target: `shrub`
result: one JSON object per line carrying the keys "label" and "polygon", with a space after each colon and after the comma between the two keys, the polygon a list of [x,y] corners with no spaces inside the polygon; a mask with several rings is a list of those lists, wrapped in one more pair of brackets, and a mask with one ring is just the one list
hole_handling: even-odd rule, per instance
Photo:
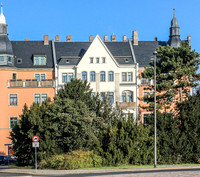
{"label": "shrub", "polygon": [[39,168],[45,168],[62,169],[67,169],[65,170],[72,169],[90,168],[95,167],[101,167],[103,162],[102,158],[94,153],[93,151],[84,151],[78,150],[80,151],[74,151],[70,153],[66,154],[58,155],[51,156],[50,158],[46,160],[42,160],[39,165]]}

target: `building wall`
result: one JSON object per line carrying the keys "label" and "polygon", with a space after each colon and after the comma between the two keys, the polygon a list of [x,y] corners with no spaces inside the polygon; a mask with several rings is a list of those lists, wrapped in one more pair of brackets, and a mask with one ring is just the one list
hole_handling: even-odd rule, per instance
{"label": "building wall", "polygon": [[[17,79],[34,79],[34,75],[39,73],[46,74],[46,79],[53,79],[54,75],[52,70],[28,70],[6,69],[1,69],[0,72],[0,76],[1,80],[0,85],[1,90],[0,95],[0,113],[1,111],[0,120],[0,137],[1,141],[0,142],[0,155],[4,155],[7,153],[7,149],[8,148],[3,145],[6,144],[11,143],[11,140],[9,138],[9,134],[11,130],[10,125],[10,117],[16,117],[20,119],[20,116],[25,103],[29,106],[34,102],[34,94],[37,93],[47,93],[52,100],[55,94],[55,90],[54,87],[28,87],[30,88],[24,87],[9,87],[10,79],[12,79],[12,73],[16,73],[17,75]],[[9,94],[17,94],[18,99],[18,103],[17,106],[10,106],[9,103]]]}

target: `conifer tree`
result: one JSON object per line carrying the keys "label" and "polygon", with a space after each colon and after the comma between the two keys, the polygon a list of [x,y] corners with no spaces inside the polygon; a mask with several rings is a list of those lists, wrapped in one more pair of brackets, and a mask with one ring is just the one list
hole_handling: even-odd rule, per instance
{"label": "conifer tree", "polygon": [[[156,80],[157,98],[158,108],[168,109],[170,105],[173,101],[178,102],[182,102],[185,95],[187,95],[187,91],[198,84],[195,81],[200,79],[200,74],[197,74],[198,66],[200,61],[198,53],[191,49],[191,47],[185,44],[180,47],[175,47],[171,48],[170,46],[161,46],[157,49],[156,74]],[[144,77],[147,78],[154,79],[154,62],[150,62],[150,67],[145,67]],[[155,95],[151,94],[149,102],[152,102],[153,96]],[[153,89],[153,87],[149,87],[149,89]],[[175,96],[179,94],[179,97],[175,97]],[[154,106],[150,103],[150,107]]]}

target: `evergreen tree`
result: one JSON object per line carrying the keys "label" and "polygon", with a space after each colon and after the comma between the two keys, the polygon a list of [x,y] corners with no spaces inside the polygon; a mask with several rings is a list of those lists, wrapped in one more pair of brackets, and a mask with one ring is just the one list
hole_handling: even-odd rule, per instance
{"label": "evergreen tree", "polygon": [[[157,49],[156,74],[156,80],[157,98],[158,108],[168,109],[173,100],[173,98],[178,99],[177,102],[182,102],[184,95],[186,95],[188,90],[192,87],[197,86],[196,80],[199,80],[200,74],[197,74],[198,66],[200,61],[198,53],[191,49],[191,47],[187,45],[181,45],[181,47],[176,47],[170,48],[170,46],[161,46]],[[150,62],[150,67],[145,67],[144,77],[147,78],[154,79],[154,62]],[[150,97],[150,102],[152,102],[153,94]],[[174,97],[179,93],[179,97]],[[153,107],[153,104],[150,104],[150,107]],[[152,90],[152,87],[148,88]]]}
{"label": "evergreen tree", "polygon": [[182,146],[182,158],[185,163],[199,163],[200,161],[200,92],[198,91],[196,95],[189,97],[189,99],[184,102],[183,102],[178,105],[180,110],[178,117],[178,121],[179,123],[178,127],[184,140]]}
{"label": "evergreen tree", "polygon": [[38,149],[38,160],[44,159],[48,157],[56,152],[56,148],[55,139],[54,141],[52,137],[53,135],[51,124],[51,120],[49,120],[49,118],[47,114],[47,110],[49,109],[50,105],[50,100],[45,100],[47,101],[43,102],[41,106],[39,104],[33,103],[29,110],[26,104],[24,107],[23,112],[21,116],[21,118],[16,126],[12,129],[11,136],[11,140],[13,141],[14,145],[13,147],[16,155],[17,156],[19,165],[33,165],[34,163],[34,154],[35,152],[33,147],[32,149],[32,137],[35,135],[39,136],[40,140],[40,146]]}

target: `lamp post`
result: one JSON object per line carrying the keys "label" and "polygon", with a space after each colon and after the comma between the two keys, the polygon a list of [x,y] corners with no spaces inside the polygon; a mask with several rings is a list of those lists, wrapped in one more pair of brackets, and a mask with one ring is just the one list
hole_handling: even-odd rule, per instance
{"label": "lamp post", "polygon": [[157,145],[156,140],[157,136],[156,127],[156,57],[157,51],[155,51],[153,52],[154,58],[154,168],[156,168],[157,164]]}

